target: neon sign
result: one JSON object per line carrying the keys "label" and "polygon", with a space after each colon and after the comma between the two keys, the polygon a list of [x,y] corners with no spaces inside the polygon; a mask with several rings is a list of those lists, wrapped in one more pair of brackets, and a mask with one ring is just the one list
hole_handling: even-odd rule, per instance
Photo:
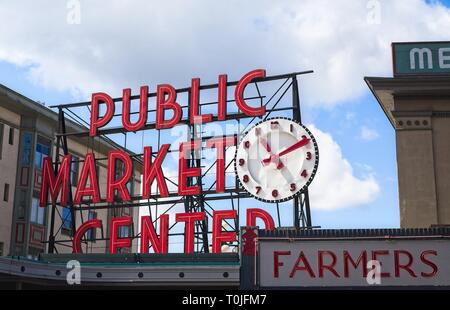
{"label": "neon sign", "polygon": [[[301,165],[295,168],[295,177],[283,180],[286,184],[277,189],[268,189],[272,196],[276,193],[285,200],[290,199],[311,182],[317,167],[318,152],[313,135],[302,126],[294,126],[292,122],[280,120],[278,128],[271,126],[260,126],[263,135],[273,134],[272,130],[280,131],[282,140],[287,136],[288,149],[275,154],[265,145],[268,159],[260,160],[261,169],[265,169],[267,176],[293,171],[293,166]],[[162,165],[170,149],[176,148],[179,152],[177,195],[182,196],[193,196],[202,194],[200,185],[191,185],[190,179],[201,177],[201,168],[187,165],[190,153],[202,147],[202,140],[191,139],[176,146],[162,144],[155,154],[150,146],[143,148],[142,199],[169,197],[169,192]],[[107,171],[106,196],[101,198],[94,153],[87,153],[83,162],[73,201],[77,205],[88,199],[92,203],[105,203],[111,204],[119,198],[124,204],[133,200],[126,185],[133,175],[133,156],[122,150],[111,150],[107,157]],[[40,200],[40,206],[55,205],[68,206],[71,154],[64,156],[55,172],[50,156],[44,159]],[[227,116],[227,75],[219,75],[217,87],[217,115],[199,113],[200,79],[193,77],[190,90],[188,123],[194,124],[225,120]],[[155,130],[172,128],[181,122],[183,117],[182,107],[177,101],[177,93],[174,87],[168,84],[157,85]],[[150,216],[141,217],[140,253],[148,253],[150,243],[155,253],[168,253],[168,239],[169,221],[167,213],[159,217],[159,232],[156,231]],[[115,102],[112,97],[105,93],[94,93],[92,97],[89,136],[94,137],[115,117]],[[147,123],[149,89],[147,85],[140,88],[138,118],[133,123],[130,119],[131,89],[123,89],[121,122],[124,130],[130,132],[144,130]],[[216,193],[225,192],[225,151],[227,147],[239,145],[236,136],[220,136],[206,139],[206,149],[215,149],[216,157]],[[254,70],[246,74],[237,82],[234,93],[234,100],[239,110],[247,116],[256,117],[266,114],[265,106],[253,107],[246,102],[243,95],[246,86],[250,83],[266,77],[266,70]],[[238,216],[236,210],[214,210],[212,216],[212,253],[219,253],[223,243],[236,241],[236,232],[224,232],[221,228],[224,220],[234,220]],[[192,253],[194,248],[194,228],[196,222],[205,220],[206,216],[205,212],[187,212],[175,214],[176,223],[184,222],[184,253]],[[131,238],[118,238],[119,227],[132,225],[132,217],[111,218],[110,224],[109,247],[110,253],[116,253],[119,248],[131,246]],[[101,228],[103,224],[100,219],[94,219],[85,222],[76,229],[73,240],[73,253],[81,253],[81,239],[88,230]],[[257,217],[263,221],[267,229],[274,229],[274,222],[269,213],[261,209],[249,208],[246,214],[246,225],[255,226]],[[236,174],[241,183],[247,183],[244,187],[253,197],[264,193],[265,189],[251,192],[248,180],[258,179],[252,169],[244,177],[236,169]],[[155,182],[160,195],[152,195],[150,188]],[[257,143],[261,143],[257,135],[245,137]],[[121,175],[117,178],[116,169],[120,161],[122,168]],[[100,105],[107,107],[102,116],[100,114]],[[245,155],[247,141],[239,154]],[[165,117],[168,111],[172,112],[170,118]]]}

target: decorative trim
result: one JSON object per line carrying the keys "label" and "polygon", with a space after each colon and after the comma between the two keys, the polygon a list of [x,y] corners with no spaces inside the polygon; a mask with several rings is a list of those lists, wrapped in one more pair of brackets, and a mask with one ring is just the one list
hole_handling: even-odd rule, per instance
{"label": "decorative trim", "polygon": [[434,117],[445,118],[450,118],[450,111],[434,111],[432,114]]}
{"label": "decorative trim", "polygon": [[422,228],[410,228],[388,229],[320,229],[310,230],[290,228],[284,229],[278,229],[271,231],[261,229],[258,231],[259,237],[273,237],[296,238],[328,238],[343,237],[347,238],[362,237],[381,237],[385,238],[394,237],[412,237],[435,236],[450,236],[450,226],[442,226],[444,227]]}
{"label": "decorative trim", "polygon": [[20,182],[20,186],[28,186],[29,173],[30,169],[29,167],[22,167],[21,169]]}
{"label": "decorative trim", "polygon": [[[30,244],[34,246],[36,246],[40,248],[43,248],[43,246],[42,242],[44,239],[45,238],[44,233],[44,227],[39,226],[35,225],[31,224],[33,225],[30,225]],[[39,234],[40,234],[40,238],[34,238],[36,237],[36,233]]]}
{"label": "decorative trim", "polygon": [[241,251],[242,255],[249,256],[255,256],[256,254],[256,241],[258,237],[258,228],[256,227],[242,227],[241,230]]}
{"label": "decorative trim", "polygon": [[37,170],[35,172],[34,185],[34,189],[36,190],[40,190],[42,182],[42,172]]}
{"label": "decorative trim", "polygon": [[[25,223],[16,223],[15,238],[15,242],[21,244],[24,242],[25,230]],[[19,240],[19,233],[21,230],[21,237]]]}

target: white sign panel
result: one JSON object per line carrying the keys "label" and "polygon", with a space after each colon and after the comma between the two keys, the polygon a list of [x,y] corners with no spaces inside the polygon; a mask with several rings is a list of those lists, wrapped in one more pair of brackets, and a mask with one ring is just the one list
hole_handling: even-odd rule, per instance
{"label": "white sign panel", "polygon": [[299,240],[289,241],[285,239],[271,240],[259,239],[258,268],[259,281],[260,287],[303,287],[362,286],[450,286],[450,239],[412,239],[360,240],[356,239],[340,240]]}

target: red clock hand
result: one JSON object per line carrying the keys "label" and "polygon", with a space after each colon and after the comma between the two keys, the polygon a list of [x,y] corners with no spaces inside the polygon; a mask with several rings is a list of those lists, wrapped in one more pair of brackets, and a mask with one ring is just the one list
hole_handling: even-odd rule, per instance
{"label": "red clock hand", "polygon": [[266,150],[268,152],[271,154],[271,149],[269,145],[268,144],[267,140],[264,138],[260,138],[259,141],[263,146]]}
{"label": "red clock hand", "polygon": [[270,157],[262,160],[262,163],[265,165],[269,164],[272,160],[275,155],[273,154],[271,154]]}
{"label": "red clock hand", "polygon": [[284,167],[283,163],[279,160],[278,156],[277,156],[271,152],[271,149],[266,139],[264,138],[260,138],[259,141],[270,155],[268,159],[264,159],[261,163],[265,166],[271,163],[272,161],[277,163],[277,168],[280,169]]}
{"label": "red clock hand", "polygon": [[305,137],[301,140],[297,142],[280,153],[277,155],[280,157],[285,155],[293,151],[306,145],[310,142],[310,139],[309,139]]}
{"label": "red clock hand", "polygon": [[262,161],[263,165],[267,165],[271,163],[272,162],[276,162],[277,164],[277,168],[280,169],[284,167],[282,163],[279,158],[295,150],[308,144],[310,140],[310,139],[306,138],[306,137],[292,145],[277,155],[275,155],[271,153],[269,158],[263,159]]}

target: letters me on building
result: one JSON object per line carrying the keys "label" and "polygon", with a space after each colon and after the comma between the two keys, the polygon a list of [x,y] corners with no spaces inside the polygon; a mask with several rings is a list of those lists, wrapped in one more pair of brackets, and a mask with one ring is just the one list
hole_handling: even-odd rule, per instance
{"label": "letters me on building", "polygon": [[393,65],[394,76],[423,75],[450,75],[450,42],[415,42],[411,43],[392,43]]}

